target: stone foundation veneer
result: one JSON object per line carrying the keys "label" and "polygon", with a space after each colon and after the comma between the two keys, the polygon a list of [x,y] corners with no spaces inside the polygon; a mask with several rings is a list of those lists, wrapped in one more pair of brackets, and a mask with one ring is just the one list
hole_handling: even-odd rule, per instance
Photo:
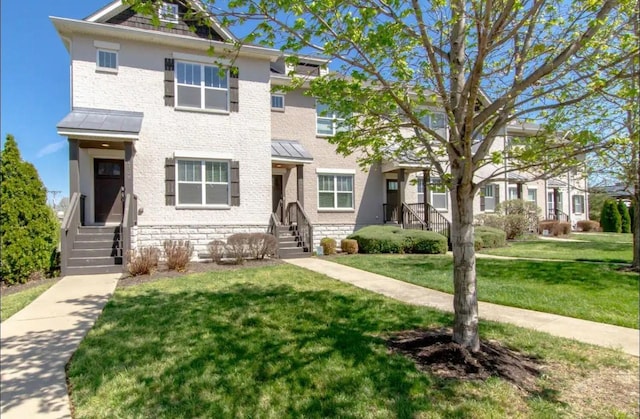
{"label": "stone foundation veneer", "polygon": [[[214,240],[225,240],[230,236],[237,233],[267,233],[268,225],[219,226],[212,225],[188,225],[184,226],[136,226],[132,228],[132,249],[151,246],[161,249],[165,240],[189,240],[194,247],[194,253],[193,260],[199,260],[198,253],[208,253],[207,247],[208,243]],[[320,245],[320,240],[326,236],[336,240],[339,247],[340,241],[355,231],[368,225],[346,224],[315,224],[314,229],[314,248]]]}
{"label": "stone foundation veneer", "polygon": [[230,236],[237,233],[266,233],[269,225],[249,225],[227,226],[205,225],[163,226],[137,226],[132,229],[132,248],[152,246],[162,249],[163,242],[166,240],[189,240],[194,247],[194,252],[192,260],[199,261],[198,253],[208,253],[207,244],[214,240],[225,240]]}
{"label": "stone foundation veneer", "polygon": [[320,245],[320,240],[325,237],[332,238],[336,240],[337,247],[340,247],[340,241],[344,239],[355,231],[367,226],[371,224],[314,224],[314,228],[313,232],[314,238],[314,248]]}

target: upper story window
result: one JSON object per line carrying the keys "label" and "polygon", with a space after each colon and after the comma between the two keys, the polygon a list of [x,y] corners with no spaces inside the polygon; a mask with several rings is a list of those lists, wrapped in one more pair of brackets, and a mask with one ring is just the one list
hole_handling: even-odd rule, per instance
{"label": "upper story window", "polygon": [[173,23],[178,23],[178,5],[166,2],[163,2],[160,7],[159,14],[159,18],[163,21]]}
{"label": "upper story window", "polygon": [[98,70],[102,70],[114,72],[117,71],[118,65],[118,56],[117,51],[113,51],[101,49],[97,49],[97,60],[96,62]]}
{"label": "upper story window", "polygon": [[215,66],[204,65],[195,63],[176,62],[176,98],[178,107],[192,108],[209,110],[228,111],[229,107],[228,70],[222,70]]}
{"label": "upper story window", "polygon": [[422,122],[428,127],[434,130],[437,130],[446,128],[446,118],[444,113],[440,112],[433,112],[428,114],[423,117]]}
{"label": "upper story window", "polygon": [[326,136],[333,136],[338,132],[345,131],[347,128],[344,123],[344,118],[339,118],[335,112],[328,108],[329,107],[316,101],[317,129],[317,135]]}
{"label": "upper story window", "polygon": [[284,95],[276,94],[272,94],[271,97],[271,108],[272,110],[283,111],[285,110],[285,99]]}
{"label": "upper story window", "polygon": [[178,205],[191,205],[204,206],[229,205],[230,194],[229,173],[229,162],[221,160],[178,160],[176,165],[177,175],[177,201]]}

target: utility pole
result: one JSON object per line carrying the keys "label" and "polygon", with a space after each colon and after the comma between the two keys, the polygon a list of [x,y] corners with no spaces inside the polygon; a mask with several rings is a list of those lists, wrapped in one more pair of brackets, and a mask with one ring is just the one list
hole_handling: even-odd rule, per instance
{"label": "utility pole", "polygon": [[56,202],[56,196],[62,193],[62,191],[56,190],[47,190],[46,192],[51,195],[52,199],[51,204],[51,208],[55,208]]}

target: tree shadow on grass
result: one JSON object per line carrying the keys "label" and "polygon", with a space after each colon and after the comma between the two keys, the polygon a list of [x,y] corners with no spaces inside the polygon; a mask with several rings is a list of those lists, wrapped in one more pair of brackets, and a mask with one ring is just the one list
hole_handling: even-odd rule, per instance
{"label": "tree shadow on grass", "polygon": [[[439,402],[454,403],[463,401],[465,395],[457,393],[457,385],[421,373],[403,356],[389,354],[382,335],[391,331],[425,326],[425,312],[412,307],[395,304],[390,309],[388,300],[323,290],[299,290],[286,285],[268,287],[255,284],[241,284],[210,291],[200,290],[167,293],[152,289],[139,292],[118,294],[109,304],[103,316],[76,353],[69,369],[69,377],[73,387],[72,397],[82,416],[94,397],[117,410],[103,412],[107,416],[194,417],[312,416],[317,417],[412,417]],[[432,311],[427,321],[439,325],[452,322],[449,315]]]}

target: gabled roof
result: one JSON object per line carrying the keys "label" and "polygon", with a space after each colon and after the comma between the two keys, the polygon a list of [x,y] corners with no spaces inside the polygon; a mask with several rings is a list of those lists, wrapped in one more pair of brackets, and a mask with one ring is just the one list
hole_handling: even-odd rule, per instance
{"label": "gabled roof", "polygon": [[[180,0],[179,3],[181,3],[185,6],[206,14],[210,21],[212,29],[225,41],[237,41],[237,38],[227,29],[223,27],[220,23],[208,10],[202,1],[198,0]],[[131,7],[130,5],[124,4],[122,0],[115,0],[82,20],[89,22],[103,23],[123,12]]]}

